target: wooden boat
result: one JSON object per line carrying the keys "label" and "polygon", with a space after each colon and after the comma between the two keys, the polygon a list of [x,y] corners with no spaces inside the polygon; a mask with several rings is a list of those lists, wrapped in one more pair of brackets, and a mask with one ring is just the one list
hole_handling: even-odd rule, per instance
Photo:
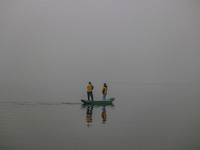
{"label": "wooden boat", "polygon": [[82,104],[89,105],[112,105],[112,102],[116,99],[114,98],[109,98],[111,99],[106,99],[106,101],[99,100],[95,101],[90,101],[81,99],[81,101],[84,103]]}

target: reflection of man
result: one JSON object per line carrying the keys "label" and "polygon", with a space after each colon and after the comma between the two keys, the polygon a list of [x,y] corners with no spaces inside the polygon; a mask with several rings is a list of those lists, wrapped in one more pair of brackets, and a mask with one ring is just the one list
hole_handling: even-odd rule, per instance
{"label": "reflection of man", "polygon": [[107,118],[106,113],[106,107],[104,106],[102,106],[102,116],[101,114],[102,119],[102,123],[105,124]]}
{"label": "reflection of man", "polygon": [[87,109],[86,120],[88,124],[87,123],[88,127],[92,125],[89,124],[92,122],[92,116],[93,106],[88,106]]}

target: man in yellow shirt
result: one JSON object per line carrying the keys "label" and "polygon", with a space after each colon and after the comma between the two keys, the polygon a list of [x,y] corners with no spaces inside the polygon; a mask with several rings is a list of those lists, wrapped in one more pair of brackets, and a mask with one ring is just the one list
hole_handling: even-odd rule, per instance
{"label": "man in yellow shirt", "polygon": [[107,90],[108,88],[106,83],[105,82],[102,90],[103,97],[102,95],[102,101],[106,101]]}
{"label": "man in yellow shirt", "polygon": [[92,101],[93,101],[93,95],[92,91],[94,88],[94,87],[91,83],[90,81],[89,84],[87,87],[87,91],[88,101],[90,100],[90,96]]}

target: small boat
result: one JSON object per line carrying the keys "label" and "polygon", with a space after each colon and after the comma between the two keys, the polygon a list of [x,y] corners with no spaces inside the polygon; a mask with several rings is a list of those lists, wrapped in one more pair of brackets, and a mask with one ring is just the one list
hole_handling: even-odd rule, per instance
{"label": "small boat", "polygon": [[81,101],[84,103],[82,104],[89,105],[112,105],[112,102],[116,99],[114,98],[109,98],[111,99],[106,99],[106,101],[99,100],[95,101],[90,101],[81,99]]}

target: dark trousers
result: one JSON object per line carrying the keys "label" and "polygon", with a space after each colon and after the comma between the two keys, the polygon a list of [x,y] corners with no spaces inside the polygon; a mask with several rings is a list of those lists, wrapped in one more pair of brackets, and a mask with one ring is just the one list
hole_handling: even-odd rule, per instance
{"label": "dark trousers", "polygon": [[93,101],[93,93],[91,92],[87,92],[88,98],[88,102],[90,100],[90,96],[92,101]]}

